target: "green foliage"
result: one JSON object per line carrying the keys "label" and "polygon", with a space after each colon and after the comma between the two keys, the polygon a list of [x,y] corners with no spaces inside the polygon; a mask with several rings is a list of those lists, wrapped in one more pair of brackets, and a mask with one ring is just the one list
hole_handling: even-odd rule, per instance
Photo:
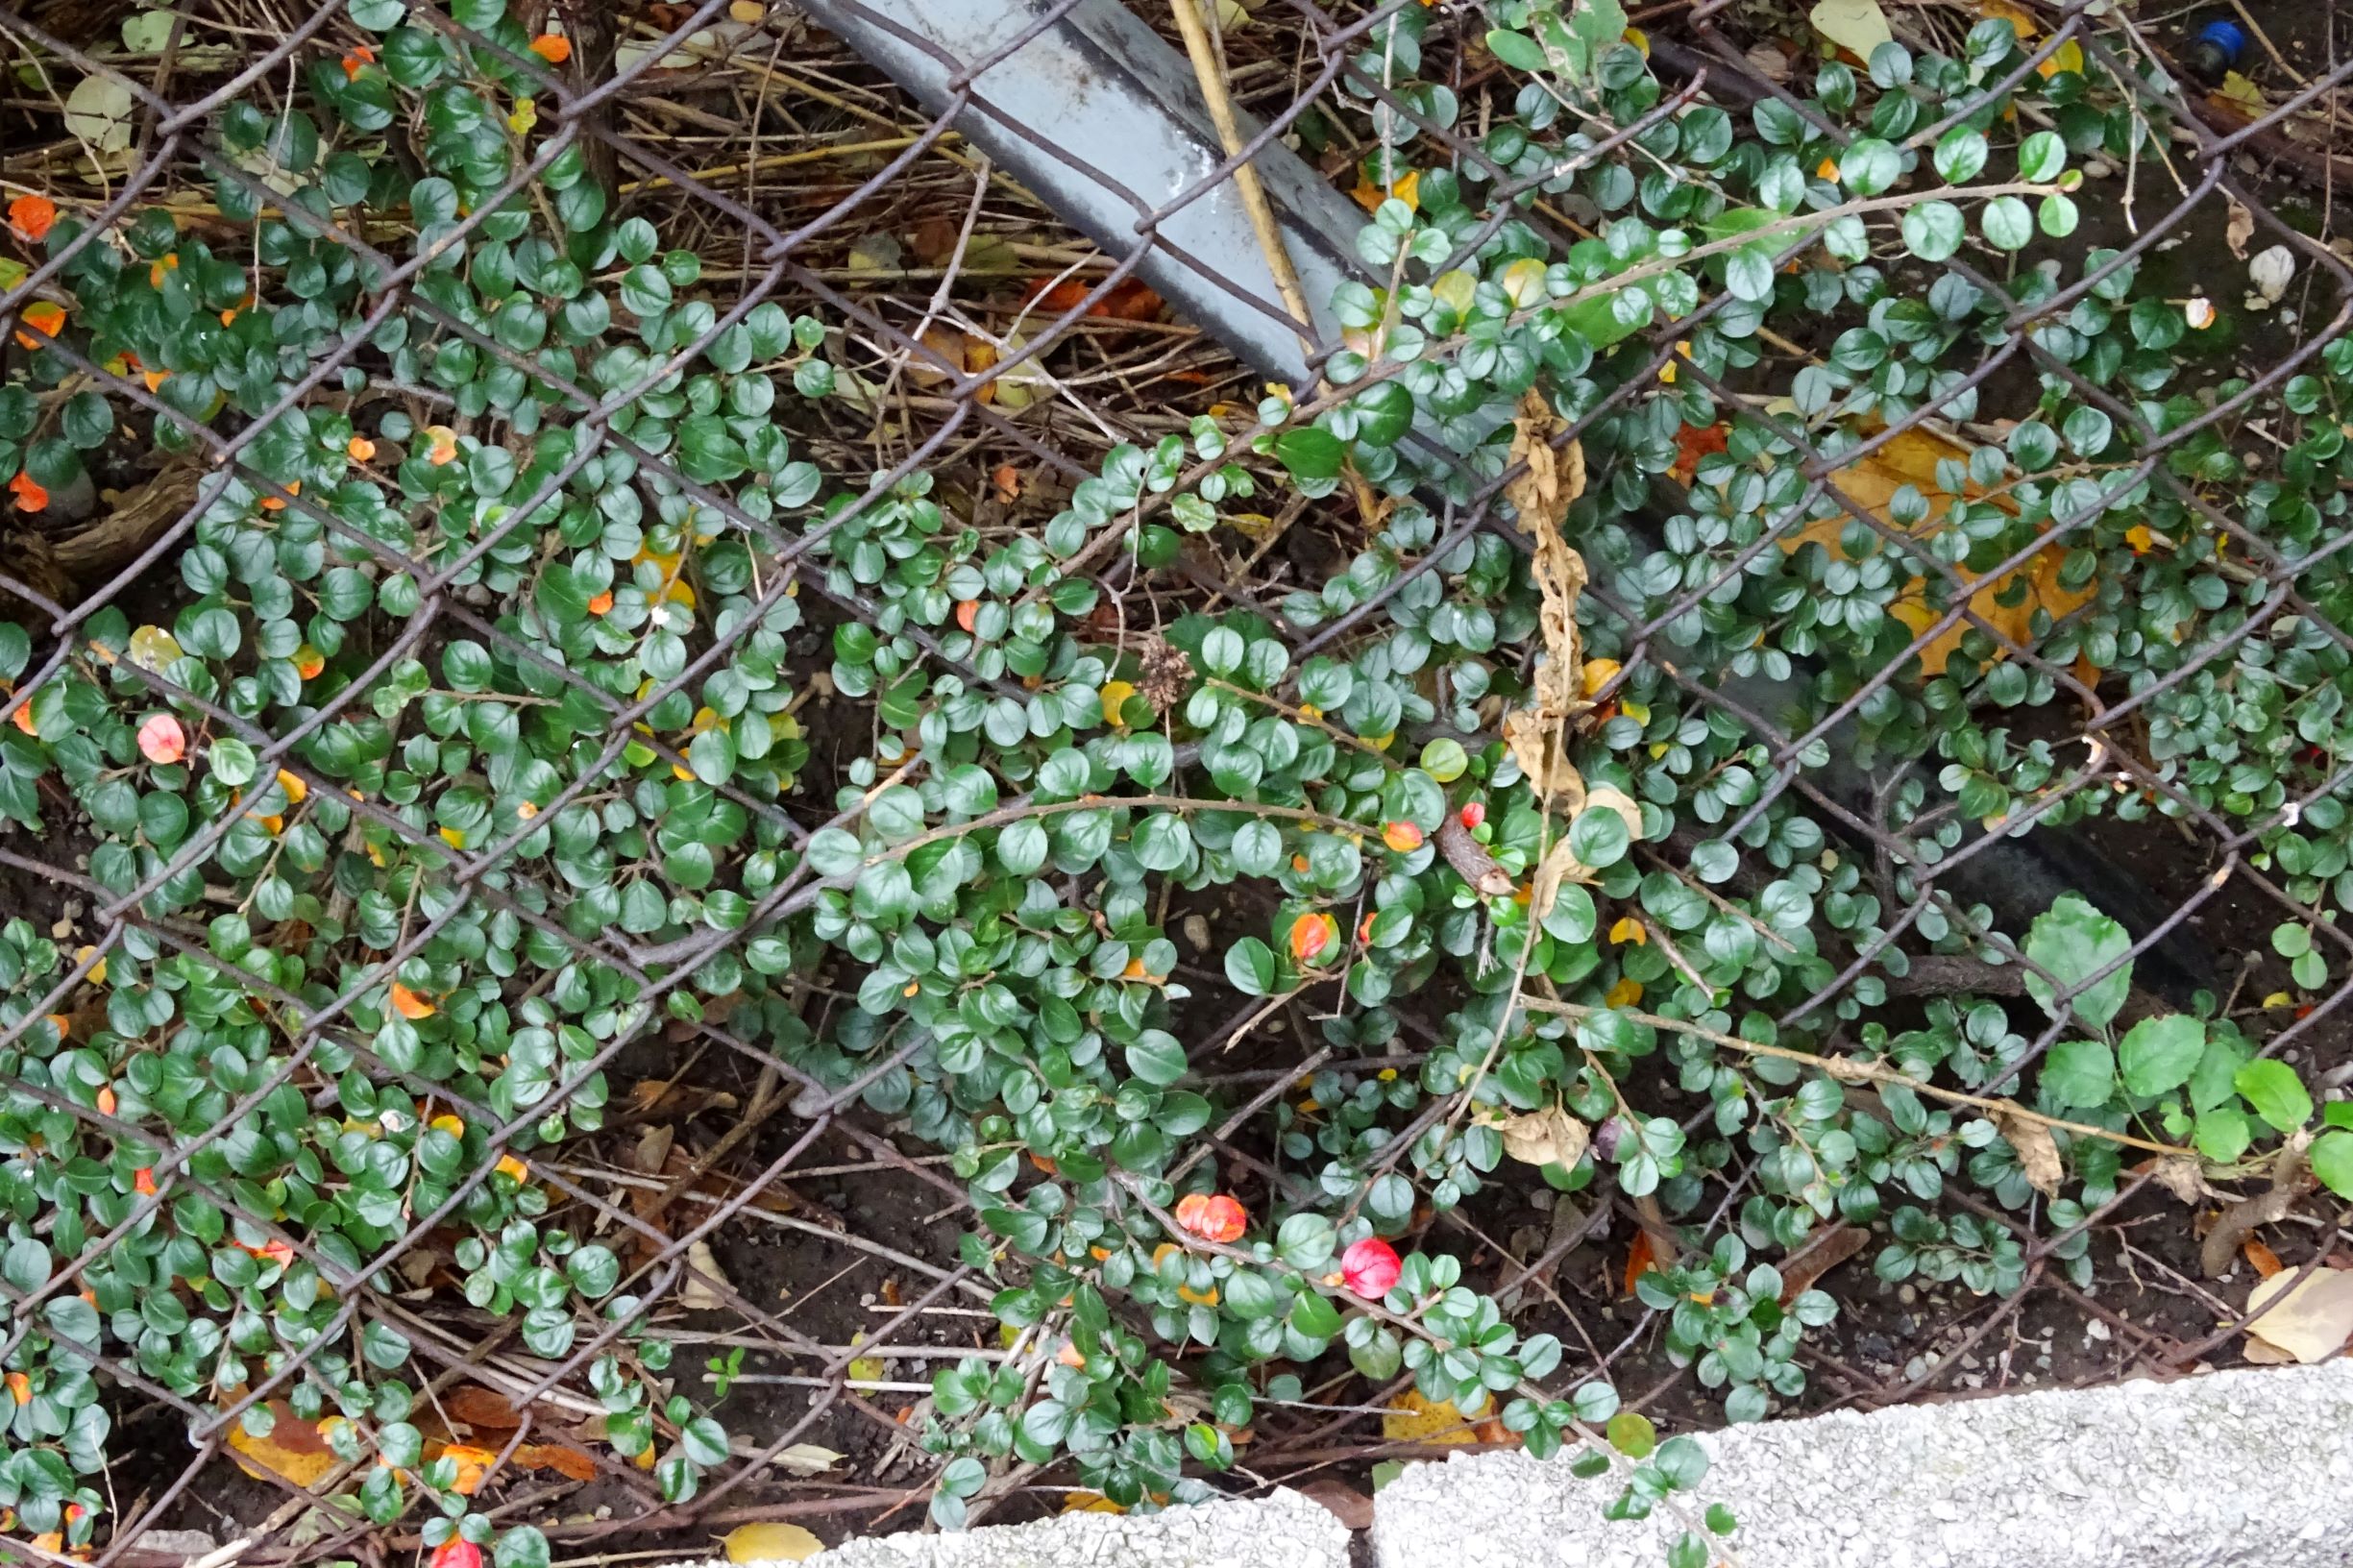
{"label": "green foliage", "polygon": [[[1486,49],[1534,74],[1475,157],[1415,169],[1418,131],[1404,115],[1369,115],[1382,201],[1334,304],[1331,395],[1115,448],[1041,527],[989,535],[934,476],[825,472],[805,433],[825,401],[854,396],[835,327],[760,303],[724,326],[703,260],[647,216],[618,218],[576,150],[515,126],[534,82],[392,0],[359,0],[378,61],[309,61],[305,110],[218,115],[219,147],[275,183],[221,173],[221,246],[156,206],[75,256],[58,275],[78,353],[131,370],[165,408],[158,446],[194,452],[199,428],[250,434],[178,553],[167,626],[95,616],[53,672],[27,628],[0,624],[0,679],[41,678],[0,730],[0,814],[91,836],[90,877],[148,924],[86,969],[72,1039],[47,1020],[80,963],[20,920],[0,928],[2,1276],[20,1292],[79,1267],[7,1360],[31,1381],[0,1486],[31,1530],[86,1543],[110,1435],[92,1356],[203,1409],[281,1373],[302,1419],[338,1418],[367,1516],[389,1524],[425,1505],[428,1545],[490,1527],[421,1458],[412,1346],[383,1325],[341,1334],[343,1302],[391,1286],[360,1272],[429,1213],[453,1231],[463,1298],[560,1360],[606,1333],[587,1389],[624,1459],[650,1453],[664,1497],[691,1499],[729,1454],[727,1434],[683,1393],[614,1252],[551,1217],[532,1162],[603,1123],[610,1052],[670,1020],[726,1029],[948,1153],[979,1221],[961,1258],[995,1289],[1007,1359],[959,1361],[932,1379],[933,1518],[954,1527],[993,1475],[1067,1458],[1084,1485],[1128,1507],[1206,1496],[1262,1399],[1297,1399],[1310,1365],[1414,1388],[1619,1472],[1618,1513],[1639,1516],[1699,1483],[1705,1461],[1526,1335],[1424,1230],[1507,1171],[1511,1117],[1557,1112],[1593,1131],[1589,1149],[1542,1168],[1652,1202],[1688,1246],[1636,1282],[1732,1421],[1803,1389],[1803,1332],[1831,1319],[1770,1262],[1833,1220],[1885,1224],[1875,1269],[2012,1292],[2024,1274],[2024,1237],[2071,1229],[2115,1192],[2123,1139],[2188,1140],[2213,1164],[2310,1127],[2309,1092],[2210,1000],[2184,1014],[2134,1007],[2131,933],[2073,894],[2022,931],[1928,897],[1931,868],[1979,831],[2096,812],[2138,820],[2194,809],[2244,823],[2253,854],[2315,915],[2273,934],[2299,986],[2327,977],[2311,936],[2353,893],[2353,842],[2340,799],[2315,788],[2353,760],[2336,640],[2296,617],[2261,620],[2264,586],[2169,492],[2119,478],[2227,391],[2188,375],[2181,311],[2108,257],[2062,253],[1983,288],[1944,263],[1998,260],[2073,229],[2071,158],[2124,154],[2143,132],[2116,83],[2022,69],[2007,25],[1970,33],[1966,60],[1883,48],[1865,76],[1834,61],[1743,118],[1707,104],[1595,156],[1599,126],[1635,126],[1662,97],[1614,4],[1499,0]],[[1467,504],[1505,472],[1527,401],[1581,422],[1587,490],[1566,507],[1599,592],[1580,605],[1588,691],[1568,759],[1628,811],[1543,800],[1492,735],[1528,698],[1542,597],[1523,556],[1492,530],[1439,547],[1437,505]],[[1172,894],[1231,889],[1262,924],[1225,934],[1221,972],[1236,992],[1275,1003],[1311,991],[1324,1049],[1303,1094],[1268,1107],[1285,1183],[1233,1235],[1184,1223],[1184,1204],[1239,1181],[1200,1139],[1235,1108],[1179,1032]],[[1103,632],[1091,567],[1122,550],[1141,574],[1238,501],[1360,489],[1376,509],[1354,559],[1274,607],[1186,615],[1147,644]],[[2020,618],[2043,664],[2144,691],[2153,791],[2082,789],[2052,804],[2067,776],[2011,711],[2054,700],[2053,679],[1970,623],[1932,658],[1922,631],[1951,607],[1950,567],[2042,554],[2068,594]],[[2038,340],[2148,429],[2045,375],[2001,445],[1955,439],[1887,502],[1883,534],[1804,481],[1809,448],[1837,468],[1890,423],[1929,410],[1963,425],[1982,412],[1961,367],[2004,322],[2050,302]],[[2247,527],[2283,552],[2341,527],[2344,344],[2283,393],[2292,418],[2256,478],[2220,429],[2164,459],[2203,481],[2238,486]],[[1835,745],[1888,767],[1885,822],[1910,856],[1874,868],[1780,776],[1789,759],[1668,675],[1771,684],[1808,731],[1872,686]],[[55,488],[121,414],[52,349],[15,359],[0,393],[0,467]],[[871,719],[869,754],[848,756],[812,799],[801,586],[830,652],[821,673]],[[1426,9],[1393,10],[1361,44],[1365,78],[1451,127],[1461,110],[1420,71]],[[1911,954],[2025,966],[2039,1017],[1969,991],[1883,1009]],[[2054,1127],[2068,1191],[2031,1174],[2004,1132],[1952,1086]],[[1773,380],[1770,328],[1826,345],[1782,403],[1721,400],[1716,383]],[[1396,1238],[1401,1278],[1380,1302],[1330,1272],[1352,1243]],[[1602,215],[1595,236],[1558,248],[1525,215],[1539,187]],[[2333,1189],[2353,1194],[2353,1131],[2332,1104],[2310,1161]],[[1921,156],[1910,140],[1967,91],[2014,84]],[[495,3],[455,18],[527,60],[529,38]],[[288,399],[337,345],[359,342],[336,395]],[[1556,845],[1580,869],[1539,915],[1530,886]],[[414,270],[408,293],[338,235],[364,233]],[[1409,998],[1452,1008],[1398,1066]],[[2350,609],[2341,553],[2313,568],[2307,596]],[[1457,829],[1503,882],[1467,879],[1436,840]],[[1961,1181],[2016,1222],[1934,1207]],[[547,1543],[511,1531],[501,1568],[538,1568]],[[1645,331],[1671,325],[1683,370],[1662,377]],[[1370,607],[1304,660],[1291,639]],[[142,727],[169,719],[184,756],[143,748]],[[842,988],[838,1006],[802,1010],[811,975]],[[2091,1282],[2084,1236],[2049,1255]],[[1634,515],[1662,492],[1675,509],[1654,529]],[[46,242],[61,255],[81,230],[65,218]]]}

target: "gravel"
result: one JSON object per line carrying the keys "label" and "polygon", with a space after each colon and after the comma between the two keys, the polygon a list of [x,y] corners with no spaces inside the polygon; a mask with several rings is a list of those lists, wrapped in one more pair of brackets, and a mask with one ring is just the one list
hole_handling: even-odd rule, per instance
{"label": "gravel", "polygon": [[[1728,1545],[1752,1568],[2335,1568],[2353,1563],[2353,1359],[2306,1367],[2217,1373],[2079,1391],[2044,1391],[1771,1423],[1701,1437],[1714,1462],[1695,1492],[1684,1494],[1694,1519],[1713,1501],[1732,1506],[1740,1525]],[[1601,1511],[1620,1489],[1609,1478],[1579,1482],[1564,1463],[1505,1453],[1409,1467],[1379,1494],[1372,1536],[1378,1568],[1656,1568],[1684,1525],[1664,1509],[1646,1522],[1607,1522]]]}
{"label": "gravel", "polygon": [[[1331,1512],[1294,1491],[1279,1488],[1263,1500],[1212,1504],[1135,1516],[1081,1511],[1036,1522],[944,1534],[907,1533],[854,1540],[807,1559],[810,1568],[1348,1568],[1350,1533]],[[726,1568],[723,1563],[703,1563],[687,1568]]]}

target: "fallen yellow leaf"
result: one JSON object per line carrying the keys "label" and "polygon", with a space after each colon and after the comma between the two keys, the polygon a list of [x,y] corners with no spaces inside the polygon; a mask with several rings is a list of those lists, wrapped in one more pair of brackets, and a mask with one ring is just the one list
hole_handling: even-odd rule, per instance
{"label": "fallen yellow leaf", "polygon": [[775,1561],[801,1562],[823,1549],[823,1543],[813,1532],[798,1525],[778,1522],[750,1524],[739,1527],[723,1537],[724,1558],[731,1564]]}
{"label": "fallen yellow leaf", "polygon": [[2043,31],[2031,13],[2010,0],[1977,0],[1976,9],[1983,17],[1997,17],[2010,21],[2017,36],[2022,41],[2033,39]]}
{"label": "fallen yellow leaf", "polygon": [[461,1496],[473,1496],[478,1489],[497,1455],[492,1450],[471,1445],[451,1444],[444,1448],[440,1457],[453,1460],[457,1470],[451,1488]]}
{"label": "fallen yellow leaf", "polygon": [[2299,1271],[2287,1270],[2261,1281],[2250,1293],[2247,1360],[2268,1363],[2319,1362],[2338,1355],[2353,1336],[2353,1272],[2324,1268],[2299,1279]]}
{"label": "fallen yellow leaf", "polygon": [[1818,34],[1868,62],[1875,49],[1893,40],[1893,34],[1877,0],[1820,0],[1808,14]]}
{"label": "fallen yellow leaf", "polygon": [[[1967,460],[1968,449],[1928,431],[1912,429],[1833,475],[1834,483],[1858,506],[1924,544],[1946,527],[1955,499],[1939,485],[1935,472],[1943,459]],[[1984,583],[1971,594],[1970,610],[2005,639],[2022,647],[2032,644],[2031,616],[2040,607],[2056,620],[2089,600],[2090,592],[2064,587],[2058,579],[2066,550],[2055,545],[2038,551],[2027,564],[1996,582],[1985,580],[1957,564],[1954,573],[1966,583]],[[1944,618],[1920,576],[1921,559],[1884,544],[1908,582],[1888,612],[1918,635]],[[1781,539],[1782,549],[1793,551],[1808,541],[1820,544],[1834,556],[1846,558],[1840,540],[1852,516],[1842,510]],[[1925,674],[1941,675],[1971,622],[1953,624],[1922,648],[1920,654]],[[1891,507],[1897,493],[1909,484],[1928,502],[1925,518],[1908,528],[1891,523]],[[2014,605],[2000,602],[2006,592],[2019,600]],[[1992,503],[2014,511],[2005,497]],[[2015,591],[2022,576],[2026,584],[2022,595]],[[1996,660],[2007,655],[1998,648]]]}
{"label": "fallen yellow leaf", "polygon": [[1375,184],[1368,178],[1360,178],[1359,185],[1351,192],[1352,198],[1368,212],[1375,210],[1386,200],[1392,197],[1403,202],[1410,209],[1418,209],[1418,171],[1409,171],[1386,188]]}
{"label": "fallen yellow leaf", "polygon": [[2216,95],[2234,104],[2257,117],[2268,112],[2269,107],[2261,89],[2247,77],[2234,70],[2226,74]]}
{"label": "fallen yellow leaf", "polygon": [[1392,1402],[1383,1419],[1383,1435],[1388,1441],[1416,1441],[1448,1444],[1469,1444],[1478,1440],[1475,1433],[1452,1401],[1431,1403],[1415,1389],[1409,1389]]}
{"label": "fallen yellow leaf", "polygon": [[[888,1370],[887,1363],[882,1357],[868,1356],[854,1359],[847,1363],[847,1375],[853,1382],[868,1383],[879,1383],[886,1379]],[[851,1344],[864,1343],[863,1334],[852,1334]]]}
{"label": "fallen yellow leaf", "polygon": [[275,1475],[306,1490],[313,1488],[340,1463],[314,1424],[298,1419],[284,1401],[270,1401],[269,1408],[276,1419],[270,1434],[258,1438],[246,1433],[241,1422],[231,1424],[228,1440],[240,1467],[259,1481]]}

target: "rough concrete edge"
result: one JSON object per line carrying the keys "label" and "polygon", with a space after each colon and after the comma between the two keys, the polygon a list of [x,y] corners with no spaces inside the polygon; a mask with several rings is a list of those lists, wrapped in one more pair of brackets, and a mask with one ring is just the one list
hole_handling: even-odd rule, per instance
{"label": "rough concrete edge", "polygon": [[[1729,1505],[1741,1523],[1728,1544],[1749,1562],[1791,1568],[1882,1564],[1918,1568],[2002,1563],[2005,1568],[2333,1568],[2353,1561],[2353,1358],[2315,1366],[2240,1371],[1822,1415],[1698,1434],[1712,1460],[1706,1478],[1685,1499],[1694,1519],[1713,1501]],[[1378,1496],[1371,1544],[1377,1568],[1426,1568],[1438,1542],[1454,1568],[1654,1565],[1686,1525],[1663,1509],[1646,1521],[1609,1522],[1601,1509],[1623,1489],[1618,1479],[1577,1480],[1567,1462],[1505,1452],[1409,1467]]]}
{"label": "rough concrete edge", "polygon": [[[1159,1568],[1349,1568],[1351,1532],[1331,1512],[1289,1488],[1279,1488],[1261,1500],[1216,1502],[1140,1516],[1080,1511],[1028,1523],[948,1533],[910,1532],[856,1539],[810,1556],[803,1568],[1123,1568],[1130,1563]],[[672,1568],[730,1568],[723,1559],[707,1559]]]}
{"label": "rough concrete edge", "polygon": [[[1685,1498],[1694,1518],[1712,1501],[1731,1506],[1741,1525],[1728,1544],[1748,1563],[1797,1568],[2327,1568],[2353,1563],[2353,1358],[2311,1367],[2238,1371],[1814,1416],[1696,1434],[1712,1460],[1706,1479]],[[1663,1510],[1647,1521],[1610,1522],[1602,1509],[1621,1489],[1617,1479],[1577,1480],[1568,1461],[1495,1452],[1409,1466],[1377,1495],[1369,1545],[1380,1568],[1655,1568],[1685,1525]],[[1140,1516],[1087,1512],[955,1533],[904,1533],[856,1539],[807,1559],[821,1568],[1349,1568],[1352,1534],[1334,1514],[1302,1494],[1281,1487],[1260,1500],[1217,1502]],[[711,1558],[670,1568],[730,1568]]]}

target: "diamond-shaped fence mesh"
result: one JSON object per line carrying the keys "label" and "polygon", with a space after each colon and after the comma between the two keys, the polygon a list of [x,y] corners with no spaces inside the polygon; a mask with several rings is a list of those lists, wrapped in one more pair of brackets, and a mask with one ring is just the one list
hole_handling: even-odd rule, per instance
{"label": "diamond-shaped fence mesh", "polygon": [[[916,1449],[939,1365],[964,1357],[1045,1377],[1044,1335],[998,1330],[1000,1296],[1027,1277],[974,1196],[1028,1188],[1024,1097],[958,1100],[924,1065],[962,1047],[876,999],[877,976],[913,998],[951,927],[965,1036],[1005,1026],[958,885],[980,864],[922,860],[976,830],[1131,806],[1241,802],[1286,831],[1389,809],[1377,771],[1443,745],[1503,764],[1502,715],[1560,649],[1539,608],[1545,541],[1523,515],[1544,482],[1583,552],[1581,753],[1665,822],[1602,885],[1616,986],[1581,1001],[1578,974],[1527,990],[1541,1021],[1618,1013],[1931,1071],[1907,1029],[1980,1054],[1948,1098],[2003,1116],[2126,975],[2179,1009],[2202,987],[2253,1048],[2333,1083],[2353,945],[2330,919],[2351,769],[2329,350],[2353,310],[2330,239],[2339,86],[2325,26],[2276,28],[2223,91],[2186,86],[2186,32],[2087,4],[1905,8],[1900,27],[1952,68],[1931,86],[1879,59],[1846,73],[1894,112],[1860,121],[1773,7],[1648,7],[1620,88],[1656,94],[1618,122],[1533,83],[1493,30],[1593,69],[1517,6],[462,4],[1,10],[13,260],[0,298],[22,489],[0,538],[12,670],[0,809],[12,925],[1,1047],[12,1394],[2,1471],[30,1533],[13,1553],[153,1554],[147,1531],[196,1525],[236,1550],[209,1561],[383,1558],[424,1541],[421,1515],[315,1507],[370,1474],[343,1400],[396,1376],[441,1482],[568,1555],[626,1531],[821,1515],[878,1529],[921,1508],[933,1463]],[[1512,956],[1476,920],[1395,992],[1235,992],[1225,953],[1279,898],[1335,890],[1288,837],[1262,896],[1138,844],[1143,901],[1108,899],[1092,866],[1058,845],[1029,867],[1140,978],[1214,1115],[1138,1166],[1179,1185],[1203,1163],[1306,1208],[1313,1103],[1335,1071],[1385,1134],[1326,1191],[1351,1218],[1399,1175],[1429,1247],[1474,1259],[1573,1346],[1557,1384],[1651,1368],[1663,1313],[1555,1289],[1564,1259],[1666,1222],[1606,1183],[1531,1245],[1443,1187],[1470,1075],[1381,1112],[1383,1085],[1462,1048],[1456,1011]],[[2063,1213],[1942,1187],[2015,1286],[1887,1336],[1906,1353],[1806,1353],[1826,1397],[1900,1399],[2051,1327],[2114,1329],[2132,1359],[2184,1365],[2220,1342],[2203,1327],[2143,1326],[2070,1267],[2088,1237],[2129,1261],[2147,1189],[2189,1122],[2118,1117],[2113,1161]],[[1914,184],[1992,188],[1940,150],[2054,127],[2095,175],[2030,248],[1937,242]],[[1250,696],[1329,734],[1329,781],[1284,799],[1242,788],[1202,691],[1247,679],[1177,628],[1246,616],[1280,677]],[[1260,1410],[1249,1484],[1375,1453],[1363,1425],[1402,1386],[1302,1363]],[[1806,150],[1786,200],[1665,247],[1702,137]],[[1782,1151],[1735,1140],[1669,1192],[1688,1242],[1752,1231]],[[1430,662],[1380,667],[1411,698],[1336,729],[1308,674],[1408,625]],[[1368,386],[1411,385],[1392,453],[1344,472],[1286,442],[1336,411],[1343,439],[1383,416]],[[2056,969],[2026,923],[2070,891],[2121,920],[2125,941]],[[1079,767],[1074,786],[1019,750],[1160,727],[1157,766]],[[1731,1133],[1704,1068],[1672,1069],[1644,1110]],[[1410,249],[1359,247],[1364,217],[1473,215]],[[860,924],[896,867],[922,960]],[[1392,904],[1376,872],[1328,900],[1343,941]],[[1024,1460],[986,1494],[1070,1487],[1069,1471]],[[914,821],[873,823],[899,786],[944,785]],[[1160,185],[1136,184],[1139,148],[1174,148]]]}

